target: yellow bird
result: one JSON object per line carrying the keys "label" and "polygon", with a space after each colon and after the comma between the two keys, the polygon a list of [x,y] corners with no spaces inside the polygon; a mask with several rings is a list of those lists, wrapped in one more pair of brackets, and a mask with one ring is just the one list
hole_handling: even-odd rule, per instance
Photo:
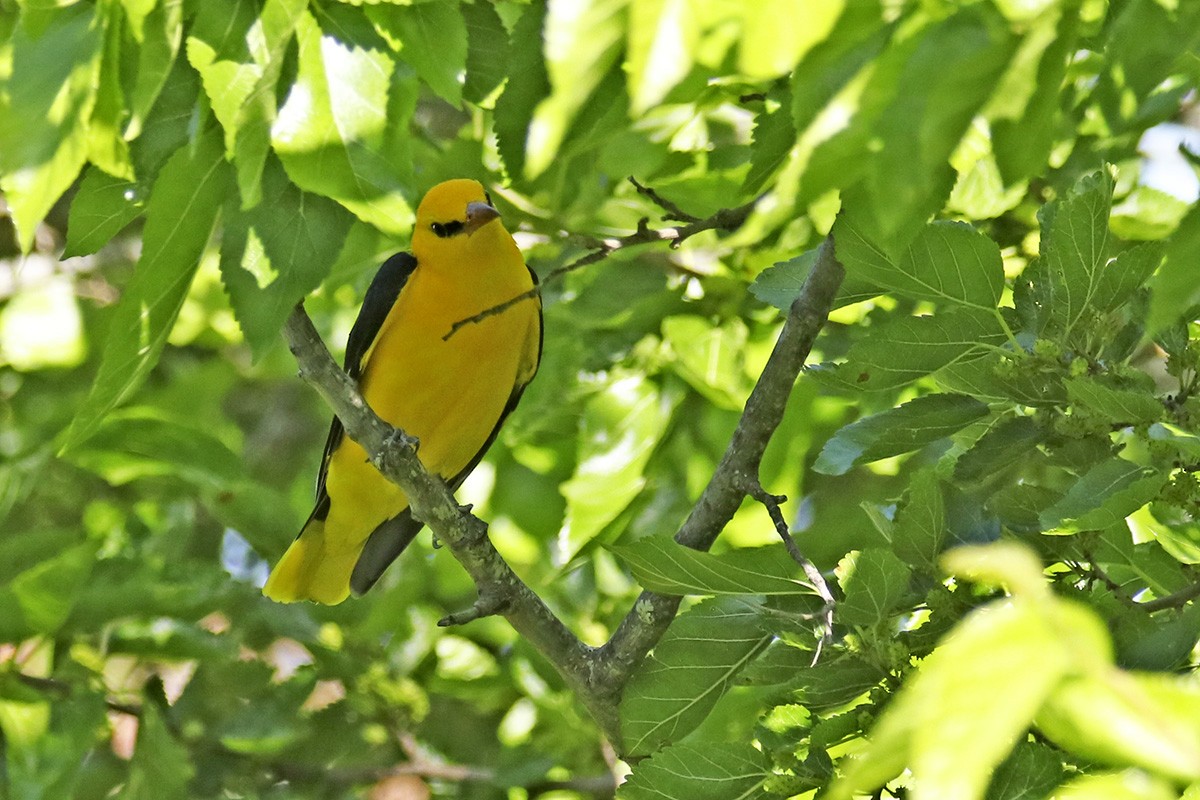
{"label": "yellow bird", "polygon": [[[356,381],[366,401],[381,418],[419,439],[418,456],[427,470],[442,477],[454,491],[477,465],[538,369],[542,345],[541,304],[536,297],[516,304],[502,312],[464,326],[445,339],[453,324],[533,289],[536,280],[480,182],[461,178],[441,183],[427,193],[417,211],[410,253],[398,253],[387,260],[374,278],[346,344],[345,369]],[[333,605],[369,589],[423,527],[412,518],[405,494],[369,464],[365,450],[345,436],[339,419],[333,418],[318,478],[315,509],[295,540],[271,572],[263,594],[281,603],[306,599]]]}

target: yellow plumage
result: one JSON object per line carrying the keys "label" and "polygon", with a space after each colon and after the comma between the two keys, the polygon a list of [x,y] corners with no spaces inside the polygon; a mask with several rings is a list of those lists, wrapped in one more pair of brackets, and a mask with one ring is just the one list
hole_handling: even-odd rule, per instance
{"label": "yellow plumage", "polygon": [[[412,240],[412,257],[393,257],[373,282],[347,349],[347,371],[356,376],[367,403],[385,420],[419,439],[418,456],[426,468],[456,486],[482,454],[537,369],[541,347],[541,305],[535,298],[463,327],[444,340],[452,325],[533,288],[534,280],[513,240],[492,209],[481,184],[471,180],[453,180],[434,186],[419,205]],[[342,435],[335,419],[326,453],[314,514],[269,576],[263,593],[282,603],[304,599],[335,605],[349,596],[353,573],[356,591],[364,591],[421,527],[406,516],[408,504],[405,494],[370,465],[362,448]],[[364,544],[382,526],[374,552],[364,558]]]}

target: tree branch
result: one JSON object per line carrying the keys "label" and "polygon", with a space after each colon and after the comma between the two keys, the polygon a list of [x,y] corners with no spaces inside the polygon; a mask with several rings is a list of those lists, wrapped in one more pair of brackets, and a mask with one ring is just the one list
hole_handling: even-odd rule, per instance
{"label": "tree branch", "polygon": [[[739,423],[714,474],[674,540],[696,550],[708,550],[744,500],[748,476],[756,476],[765,449],[782,416],[795,381],[828,314],[845,272],[836,257],[832,238],[827,238],[818,251],[816,261],[789,313],[779,337],[763,371],[748,400]],[[607,677],[616,702],[628,678],[663,634],[677,612],[681,598],[644,590],[607,644],[599,650],[600,669]]]}
{"label": "tree branch", "polygon": [[[457,624],[498,612],[557,669],[576,696],[586,706],[609,742],[620,743],[619,703],[626,682],[672,621],[682,598],[644,592],[605,646],[594,648],[582,643],[511,569],[489,542],[486,525],[458,504],[442,480],[426,472],[416,455],[417,441],[380,419],[365,403],[352,379],[335,364],[304,310],[299,304],[285,323],[284,335],[300,366],[300,376],[318,390],[341,420],[349,436],[362,446],[380,472],[406,492],[413,514],[445,543],[476,584],[479,599],[470,609],[448,616],[441,624]],[[707,551],[746,496],[749,476],[757,476],[762,455],[783,414],[795,380],[829,311],[843,275],[829,238],[821,245],[814,267],[789,313],[779,338],[713,478],[675,538],[680,544]],[[551,274],[561,274],[599,260],[619,248],[663,239],[676,243],[703,230],[738,227],[754,207],[748,204],[678,228],[652,231],[643,223],[635,233],[606,245]],[[499,312],[493,308],[461,324]]]}

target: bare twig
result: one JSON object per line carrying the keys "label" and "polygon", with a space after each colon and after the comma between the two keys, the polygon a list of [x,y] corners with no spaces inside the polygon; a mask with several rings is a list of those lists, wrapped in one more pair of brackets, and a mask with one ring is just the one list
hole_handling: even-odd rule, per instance
{"label": "bare twig", "polygon": [[[36,690],[66,698],[72,695],[74,687],[66,682],[55,678],[40,677],[17,672],[17,678],[21,683]],[[141,706],[123,703],[106,698],[105,703],[106,707],[112,711],[137,717],[142,713]]]}
{"label": "bare twig", "polygon": [[[756,206],[756,200],[732,209],[723,209],[706,218],[696,218],[679,211],[688,223],[682,226],[652,229],[645,218],[639,221],[636,231],[625,236],[602,239],[597,248],[567,264],[553,270],[541,279],[540,285],[469,317],[456,321],[442,339],[447,340],[463,327],[502,313],[516,304],[539,296],[543,286],[560,279],[565,275],[602,260],[612,253],[625,248],[667,240],[672,248],[676,248],[690,237],[708,230],[733,230],[741,226]],[[631,178],[637,189],[651,194],[652,199],[666,209],[675,207]],[[669,212],[674,219],[674,212]]]}
{"label": "bare twig", "polygon": [[818,568],[802,554],[792,535],[782,512],[781,503],[786,501],[786,496],[769,494],[757,479],[746,476],[743,489],[747,495],[761,503],[767,510],[779,535],[792,559],[801,567],[809,581],[823,601],[824,605],[819,615],[822,620],[822,635],[813,657],[813,666],[817,663],[825,644],[833,641],[833,613],[835,606],[835,600],[824,577]]}
{"label": "bare twig", "polygon": [[1147,602],[1135,602],[1134,606],[1148,612],[1152,612],[1174,608],[1181,608],[1192,600],[1200,597],[1200,583],[1195,583],[1175,592]]}
{"label": "bare twig", "polygon": [[[746,407],[716,471],[674,539],[681,544],[699,550],[708,550],[745,498],[743,475],[757,475],[762,456],[782,416],[796,379],[827,316],[844,275],[830,238],[821,245],[816,261],[797,299],[793,302],[781,334],[747,402]],[[615,703],[630,675],[664,633],[677,611],[681,598],[644,590],[608,642],[599,649],[599,665]]]}
{"label": "bare twig", "polygon": [[700,218],[683,211],[678,205],[663,197],[655,190],[642,184],[631,176],[629,180],[639,193],[644,195],[666,212],[662,218],[664,220],[673,220],[688,223],[698,222]]}

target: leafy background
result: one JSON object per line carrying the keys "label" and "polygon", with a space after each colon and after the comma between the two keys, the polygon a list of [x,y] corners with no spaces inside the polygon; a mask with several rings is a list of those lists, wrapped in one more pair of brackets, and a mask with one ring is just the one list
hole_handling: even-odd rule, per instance
{"label": "leafy background", "polygon": [[[348,2],[293,0],[0,0],[0,642],[3,795],[16,798],[607,797],[632,767],[620,797],[912,796],[919,798],[1168,798],[1200,796],[1200,688],[1191,677],[1200,630],[1200,514],[1196,259],[1200,244],[1195,151],[1200,5],[1190,0],[995,0],[991,2],[648,0]],[[300,296],[333,348],[341,347],[375,265],[406,242],[415,202],[435,182],[462,174],[486,181],[531,264],[544,276],[612,236],[672,224],[630,175],[698,218],[759,199],[739,230],[623,250],[545,285],[546,353],[541,372],[487,460],[464,488],[506,557],[587,642],[602,643],[643,587],[696,596],[625,691],[622,742],[606,743],[547,662],[495,617],[446,631],[435,621],[471,602],[474,588],[451,558],[424,538],[367,598],[332,608],[270,604],[257,588],[306,515],[327,412],[301,382],[277,331]],[[847,274],[836,308],[763,463],[762,484],[791,498],[784,508],[800,548],[828,577],[836,598],[831,630],[812,617],[819,605],[759,504],[745,503],[711,556],[669,542],[713,470],[820,242],[830,231]]]}

